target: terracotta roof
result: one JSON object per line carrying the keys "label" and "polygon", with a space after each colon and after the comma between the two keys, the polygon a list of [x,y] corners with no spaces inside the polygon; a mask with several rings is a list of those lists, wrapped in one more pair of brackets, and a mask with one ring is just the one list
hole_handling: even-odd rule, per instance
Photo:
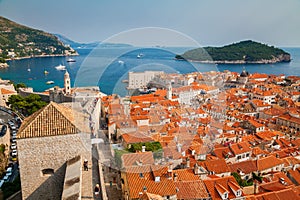
{"label": "terracotta roof", "polygon": [[24,120],[17,134],[17,138],[21,138],[42,137],[60,135],[73,134],[90,131],[87,126],[88,122],[88,118],[83,114],[78,112],[73,109],[66,107],[61,104],[53,103],[55,102],[50,102],[48,105],[33,114]]}
{"label": "terracotta roof", "polygon": [[228,146],[226,147],[215,148],[213,152],[214,152],[214,153],[217,157],[222,159],[227,158],[234,157],[234,156]]}
{"label": "terracotta roof", "polygon": [[206,187],[202,180],[199,180],[195,181],[176,181],[174,182],[175,186],[177,189],[177,199],[204,199],[209,198],[209,195],[206,189]]}
{"label": "terracotta roof", "polygon": [[289,177],[291,177],[299,186],[300,182],[300,168],[298,168],[294,170],[292,169],[288,171]]}
{"label": "terracotta roof", "polygon": [[137,153],[133,153],[123,154],[122,157],[122,161],[123,167],[128,167],[136,165],[143,165],[150,164],[154,164],[154,160],[152,152],[139,152]]}
{"label": "terracotta roof", "polygon": [[177,174],[177,180],[180,181],[193,181],[200,180],[200,177],[194,173],[193,169],[176,169],[178,170],[173,170],[173,174]]}
{"label": "terracotta roof", "polygon": [[122,134],[122,138],[127,144],[131,144],[143,142],[154,142],[154,140],[150,137],[146,135],[143,133],[137,132],[133,132],[135,133],[128,133]]}
{"label": "terracotta roof", "polygon": [[252,156],[255,156],[264,154],[268,154],[269,153],[265,151],[258,147],[254,147],[253,149],[252,147]]}
{"label": "terracotta roof", "polygon": [[231,144],[229,147],[234,154],[236,155],[248,152],[251,152],[251,150],[248,143],[245,141],[246,142],[242,142]]}
{"label": "terracotta roof", "polygon": [[226,163],[224,159],[218,159],[214,160],[207,160],[203,162],[198,162],[198,164],[202,166],[208,170],[208,171],[215,172],[215,174],[225,173],[226,172],[230,172],[230,169]]}
{"label": "terracotta roof", "polygon": [[163,197],[162,197],[159,195],[146,192],[142,193],[144,194],[138,199],[141,200],[164,200]]}
{"label": "terracotta roof", "polygon": [[[160,176],[160,181],[155,181],[153,174],[153,173],[150,166],[142,166],[138,167],[135,167],[130,169],[126,169],[125,175],[126,174],[129,192],[129,195],[131,199],[136,199],[139,197],[139,193],[144,191],[145,188],[149,193],[150,193],[159,195],[163,197],[166,196],[171,196],[176,194],[176,188],[172,179],[170,179],[165,175],[164,174],[161,178]],[[141,175],[142,172],[142,177]]]}
{"label": "terracotta roof", "polygon": [[274,167],[275,166],[279,166],[277,165],[283,164],[283,161],[282,161],[274,156],[266,156],[268,157],[264,157],[257,160],[256,163],[257,169],[260,171]]}
{"label": "terracotta roof", "polygon": [[252,125],[257,128],[261,127],[265,126],[264,125],[254,120],[251,119],[247,121]]}
{"label": "terracotta roof", "polygon": [[231,172],[236,172],[241,171],[246,174],[251,174],[249,173],[257,171],[257,168],[255,164],[255,161],[249,160],[248,161],[238,162],[239,163],[228,164],[228,165],[231,170]]}
{"label": "terracotta roof", "polygon": [[18,94],[17,93],[16,91],[8,90],[4,88],[1,88],[1,94],[9,94],[7,95],[12,94],[10,95],[14,94]]}
{"label": "terracotta roof", "polygon": [[[238,187],[238,184],[234,178],[235,177],[230,176],[228,177],[218,178],[208,179],[204,180],[204,182],[208,191],[211,196],[212,199],[215,200],[220,200],[222,199],[219,194],[218,191],[228,192],[228,199],[232,199],[236,198],[235,194],[232,192],[232,189],[235,189]],[[231,189],[231,187],[235,187],[233,188]],[[239,189],[241,189],[240,187]]]}

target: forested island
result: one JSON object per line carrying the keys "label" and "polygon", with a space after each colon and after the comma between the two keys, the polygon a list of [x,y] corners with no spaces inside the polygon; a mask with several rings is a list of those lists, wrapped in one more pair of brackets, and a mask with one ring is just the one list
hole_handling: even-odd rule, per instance
{"label": "forested island", "polygon": [[17,59],[29,57],[46,56],[56,56],[71,55],[75,55],[78,53],[68,45],[64,45],[55,35],[39,30],[27,27],[19,24],[0,16],[0,65],[2,62],[2,66],[5,66],[6,59]]}
{"label": "forested island", "polygon": [[285,62],[290,62],[291,58],[290,54],[281,49],[275,47],[260,43],[251,40],[247,40],[220,47],[208,47],[193,49],[188,51],[181,55],[176,55],[175,58],[179,60],[185,60],[201,62],[205,63],[228,64],[263,64]]}

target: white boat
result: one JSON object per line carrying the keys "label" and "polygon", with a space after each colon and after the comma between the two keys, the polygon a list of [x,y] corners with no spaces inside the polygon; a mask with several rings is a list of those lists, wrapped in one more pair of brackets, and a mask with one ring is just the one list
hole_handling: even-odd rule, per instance
{"label": "white boat", "polygon": [[120,60],[117,62],[121,65],[124,65],[125,62],[121,60]]}
{"label": "white boat", "polygon": [[45,70],[44,69],[44,73],[45,75],[49,74],[49,72]]}
{"label": "white boat", "polygon": [[70,58],[66,61],[69,62],[76,62],[76,60],[71,58]]}
{"label": "white boat", "polygon": [[141,53],[137,55],[137,58],[142,58],[144,55]]}
{"label": "white boat", "polygon": [[47,81],[46,84],[54,84],[54,81]]}
{"label": "white boat", "polygon": [[58,70],[63,71],[61,70],[66,70],[66,66],[59,64],[61,65],[56,66],[55,68]]}
{"label": "white boat", "polygon": [[29,72],[32,70],[29,68],[26,70]]}

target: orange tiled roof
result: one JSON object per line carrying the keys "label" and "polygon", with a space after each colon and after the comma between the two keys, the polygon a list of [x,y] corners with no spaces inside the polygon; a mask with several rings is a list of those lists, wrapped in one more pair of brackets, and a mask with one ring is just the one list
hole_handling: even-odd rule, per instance
{"label": "orange tiled roof", "polygon": [[124,141],[128,144],[132,144],[142,142],[154,142],[154,140],[150,137],[146,135],[143,133],[137,132],[133,132],[135,133],[125,133],[121,135],[123,136],[121,136]]}
{"label": "orange tiled roof", "polygon": [[296,168],[295,170],[291,169],[288,171],[289,176],[299,185],[300,183],[300,168]]}
{"label": "orange tiled roof", "polygon": [[231,151],[236,155],[248,152],[251,152],[251,150],[248,143],[245,141],[246,142],[242,142],[231,144],[230,147]]}
{"label": "orange tiled roof", "polygon": [[251,174],[249,173],[257,171],[257,168],[255,164],[255,161],[249,160],[247,161],[239,162],[231,164],[228,164],[228,165],[231,170],[231,172],[236,172],[241,171],[246,174]]}
{"label": "orange tiled roof", "polygon": [[176,169],[178,170],[173,170],[173,174],[177,174],[177,181],[193,181],[200,180],[200,177],[194,173],[193,169]]}
{"label": "orange tiled roof", "polygon": [[163,197],[162,197],[159,195],[146,192],[142,193],[144,194],[138,199],[141,200],[164,200]]}
{"label": "orange tiled roof", "polygon": [[123,154],[122,157],[122,161],[123,167],[127,167],[136,166],[140,164],[144,165],[149,164],[154,164],[153,152],[139,152],[137,153],[133,153]]}
{"label": "orange tiled roof", "polygon": [[195,181],[176,181],[174,182],[175,186],[178,190],[177,197],[177,199],[208,199],[209,197],[209,195],[204,184],[202,180],[199,180]]}
{"label": "orange tiled roof", "polygon": [[[204,182],[210,195],[213,200],[222,200],[218,192],[218,188],[221,191],[228,192],[228,199],[232,199],[236,198],[235,194],[233,193],[231,188],[229,187],[234,187],[235,190],[238,186],[238,184],[234,178],[235,177],[229,176],[229,177],[217,178],[210,179],[204,180]],[[232,184],[229,183],[231,182]]]}
{"label": "orange tiled roof", "polygon": [[207,160],[203,162],[198,162],[198,164],[202,166],[208,170],[208,171],[215,172],[217,174],[228,172],[230,172],[230,169],[226,163],[224,159],[217,159],[215,160]]}
{"label": "orange tiled roof", "polygon": [[[139,198],[139,193],[144,191],[145,188],[149,193],[150,193],[159,195],[163,197],[166,196],[172,196],[176,194],[176,188],[174,183],[172,179],[170,179],[165,175],[161,177],[160,176],[160,181],[156,182],[154,178],[153,173],[150,166],[142,166],[140,167],[136,167],[129,169],[126,170],[126,174],[128,185],[129,191],[129,195],[131,199],[135,199]],[[142,177],[141,175],[142,172]]]}
{"label": "orange tiled roof", "polygon": [[4,88],[1,88],[1,94],[11,95],[16,94],[18,93],[15,91],[8,90]]}
{"label": "orange tiled roof", "polygon": [[283,161],[282,161],[274,156],[266,156],[268,157],[264,157],[257,160],[256,163],[257,169],[260,171],[268,169],[273,167],[276,166],[283,164]]}

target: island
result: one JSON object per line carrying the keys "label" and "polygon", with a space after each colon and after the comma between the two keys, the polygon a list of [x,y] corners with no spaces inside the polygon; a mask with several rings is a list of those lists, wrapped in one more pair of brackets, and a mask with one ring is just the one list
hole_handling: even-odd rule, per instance
{"label": "island", "polygon": [[68,45],[66,45],[61,41],[54,35],[40,30],[35,29],[22,25],[0,16],[0,67],[8,67],[6,61],[12,59],[18,59],[34,57],[58,56],[77,55],[77,52]]}
{"label": "island", "polygon": [[283,50],[278,48],[250,40],[246,40],[221,47],[210,47],[198,48],[187,51],[184,54],[175,56],[175,59],[180,60],[185,60],[205,63],[228,64],[267,64],[285,62],[291,62],[291,55]]}

